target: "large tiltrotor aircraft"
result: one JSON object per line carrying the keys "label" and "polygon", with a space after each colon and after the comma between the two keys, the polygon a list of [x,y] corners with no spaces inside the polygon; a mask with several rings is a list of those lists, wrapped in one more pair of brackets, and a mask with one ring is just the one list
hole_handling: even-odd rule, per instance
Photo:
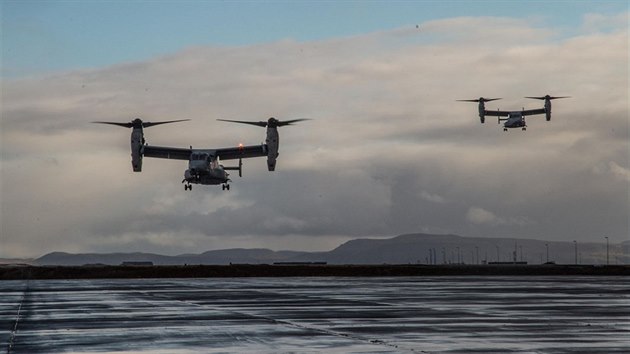
{"label": "large tiltrotor aircraft", "polygon": [[[188,167],[185,171],[183,181],[185,190],[192,190],[192,184],[213,185],[222,185],[223,190],[229,190],[229,175],[227,170],[237,170],[242,178],[242,158],[267,157],[268,171],[275,171],[276,161],[279,154],[279,139],[278,128],[292,124],[307,119],[297,119],[285,121],[280,121],[273,117],[265,121],[254,122],[246,121],[222,120],[230,122],[254,125],[267,128],[267,134],[265,144],[246,146],[240,145],[235,147],[202,149],[167,147],[148,145],[144,137],[144,128],[163,124],[187,121],[188,119],[154,122],[143,122],[139,117],[127,123],[97,121],[93,123],[116,125],[132,129],[131,136],[131,154],[133,171],[141,173],[143,157],[188,160]],[[239,159],[238,166],[226,167],[221,164],[221,160],[235,160]]]}

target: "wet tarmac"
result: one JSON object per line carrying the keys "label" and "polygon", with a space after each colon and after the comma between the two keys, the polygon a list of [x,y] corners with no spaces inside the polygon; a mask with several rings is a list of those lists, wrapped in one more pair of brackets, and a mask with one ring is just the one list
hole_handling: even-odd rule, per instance
{"label": "wet tarmac", "polygon": [[307,278],[246,278],[0,281],[0,336],[8,353],[279,353],[630,353],[630,282],[626,277],[474,277],[467,277]]}

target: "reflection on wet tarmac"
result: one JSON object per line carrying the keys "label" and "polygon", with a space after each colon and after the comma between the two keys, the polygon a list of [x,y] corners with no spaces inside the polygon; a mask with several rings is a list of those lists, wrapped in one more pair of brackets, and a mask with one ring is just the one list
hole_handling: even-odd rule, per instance
{"label": "reflection on wet tarmac", "polygon": [[60,280],[0,281],[0,334],[8,353],[102,352],[123,353],[485,353],[627,353],[630,346],[630,282],[623,277],[475,277],[360,278],[244,278],[105,280]]}

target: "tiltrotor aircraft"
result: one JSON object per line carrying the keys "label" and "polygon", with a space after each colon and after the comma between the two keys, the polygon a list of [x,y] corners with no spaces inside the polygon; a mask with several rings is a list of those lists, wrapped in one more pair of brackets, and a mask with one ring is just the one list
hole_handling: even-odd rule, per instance
{"label": "tiltrotor aircraft", "polygon": [[506,131],[510,128],[521,128],[524,132],[527,126],[525,120],[525,116],[545,114],[547,122],[551,120],[551,100],[571,97],[569,96],[565,96],[555,97],[548,95],[540,97],[526,97],[524,98],[544,100],[544,108],[525,110],[524,108],[519,111],[504,111],[498,110],[494,111],[485,109],[485,102],[495,101],[502,98],[486,98],[480,97],[479,99],[465,100],[457,100],[464,102],[478,102],[479,115],[481,123],[485,123],[485,116],[497,116],[499,125],[504,120],[503,130]]}
{"label": "tiltrotor aircraft", "polygon": [[[143,157],[185,160],[189,161],[188,169],[184,171],[184,177],[183,181],[185,190],[192,190],[192,184],[213,185],[222,185],[223,190],[230,190],[228,170],[239,170],[239,177],[242,177],[242,158],[267,157],[267,164],[269,172],[275,170],[279,147],[279,140],[278,127],[290,125],[308,119],[297,119],[285,121],[280,121],[272,117],[266,121],[252,122],[246,121],[220,120],[230,122],[254,125],[267,128],[267,134],[265,143],[260,145],[242,146],[212,149],[201,149],[166,147],[147,145],[144,136],[143,129],[157,125],[185,121],[189,119],[155,122],[143,122],[139,117],[128,123],[108,122],[99,121],[94,123],[115,125],[132,129],[131,138],[131,148],[132,166],[134,172],[141,172]],[[239,159],[238,167],[226,167],[221,164],[221,160],[234,160]]]}

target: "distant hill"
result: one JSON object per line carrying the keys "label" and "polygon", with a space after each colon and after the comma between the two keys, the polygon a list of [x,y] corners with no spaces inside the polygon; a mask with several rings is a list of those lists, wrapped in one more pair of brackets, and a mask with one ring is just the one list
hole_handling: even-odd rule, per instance
{"label": "distant hill", "polygon": [[0,258],[0,265],[6,265],[25,264],[33,264],[33,259],[14,259]]}
{"label": "distant hill", "polygon": [[291,259],[304,257],[309,254],[307,252],[287,251],[274,251],[267,249],[227,249],[225,250],[218,250],[208,251],[198,255],[191,255],[187,257],[185,263],[190,264],[253,264],[264,263],[269,264],[284,261]]}
{"label": "distant hill", "polygon": [[166,256],[148,253],[94,253],[74,254],[62,252],[54,252],[45,255],[35,260],[35,263],[39,265],[77,265],[96,264],[119,265],[127,261],[132,261],[136,262],[143,261],[149,261],[155,264],[176,264],[176,257]]}
{"label": "distant hill", "polygon": [[228,264],[232,263],[239,264],[268,264],[294,258],[298,258],[306,253],[305,252],[283,251],[274,251],[266,249],[228,249],[224,250],[207,251],[201,254],[188,254],[176,256],[167,256],[149,253],[96,253],[74,254],[62,252],[55,252],[47,254],[35,260],[34,264],[43,265],[81,265],[92,264],[119,265],[125,262],[151,262],[155,265],[174,265],[197,264]]}
{"label": "distant hill", "polygon": [[[96,264],[119,265],[125,262],[151,262],[156,265],[213,264],[271,264],[275,262],[305,262],[322,261],[331,264],[430,264],[456,263],[471,264],[499,261],[526,261],[530,264],[539,264],[547,261],[547,248],[549,252],[549,260],[561,264],[575,264],[575,244],[571,242],[557,242],[529,239],[499,238],[477,238],[452,235],[408,234],[386,239],[357,239],[349,241],[330,251],[323,252],[275,251],[267,249],[230,249],[209,251],[199,254],[187,254],[175,256],[169,256],[147,253],[113,253],[103,254],[97,253],[75,254],[60,252],[53,252],[37,259],[33,263],[39,265],[75,265]],[[601,243],[578,243],[578,264],[606,264],[606,243]],[[630,263],[630,241],[619,244],[610,244],[609,253],[610,264],[623,263]]]}
{"label": "distant hill", "polygon": [[[526,261],[530,264],[539,264],[547,261],[547,247],[549,251],[549,260],[561,264],[575,264],[575,244],[571,242],[557,242],[529,239],[501,238],[485,238],[465,237],[454,235],[408,234],[386,239],[358,239],[346,242],[332,251],[326,253],[324,259],[333,264],[342,264],[349,260],[354,264],[378,264],[435,263],[440,264],[447,263],[452,264],[456,263],[475,264],[485,261],[489,262],[502,261]],[[601,264],[606,262],[606,243],[578,243],[578,262],[584,264]],[[630,261],[630,243],[622,245],[610,245],[609,252],[610,263]]]}

